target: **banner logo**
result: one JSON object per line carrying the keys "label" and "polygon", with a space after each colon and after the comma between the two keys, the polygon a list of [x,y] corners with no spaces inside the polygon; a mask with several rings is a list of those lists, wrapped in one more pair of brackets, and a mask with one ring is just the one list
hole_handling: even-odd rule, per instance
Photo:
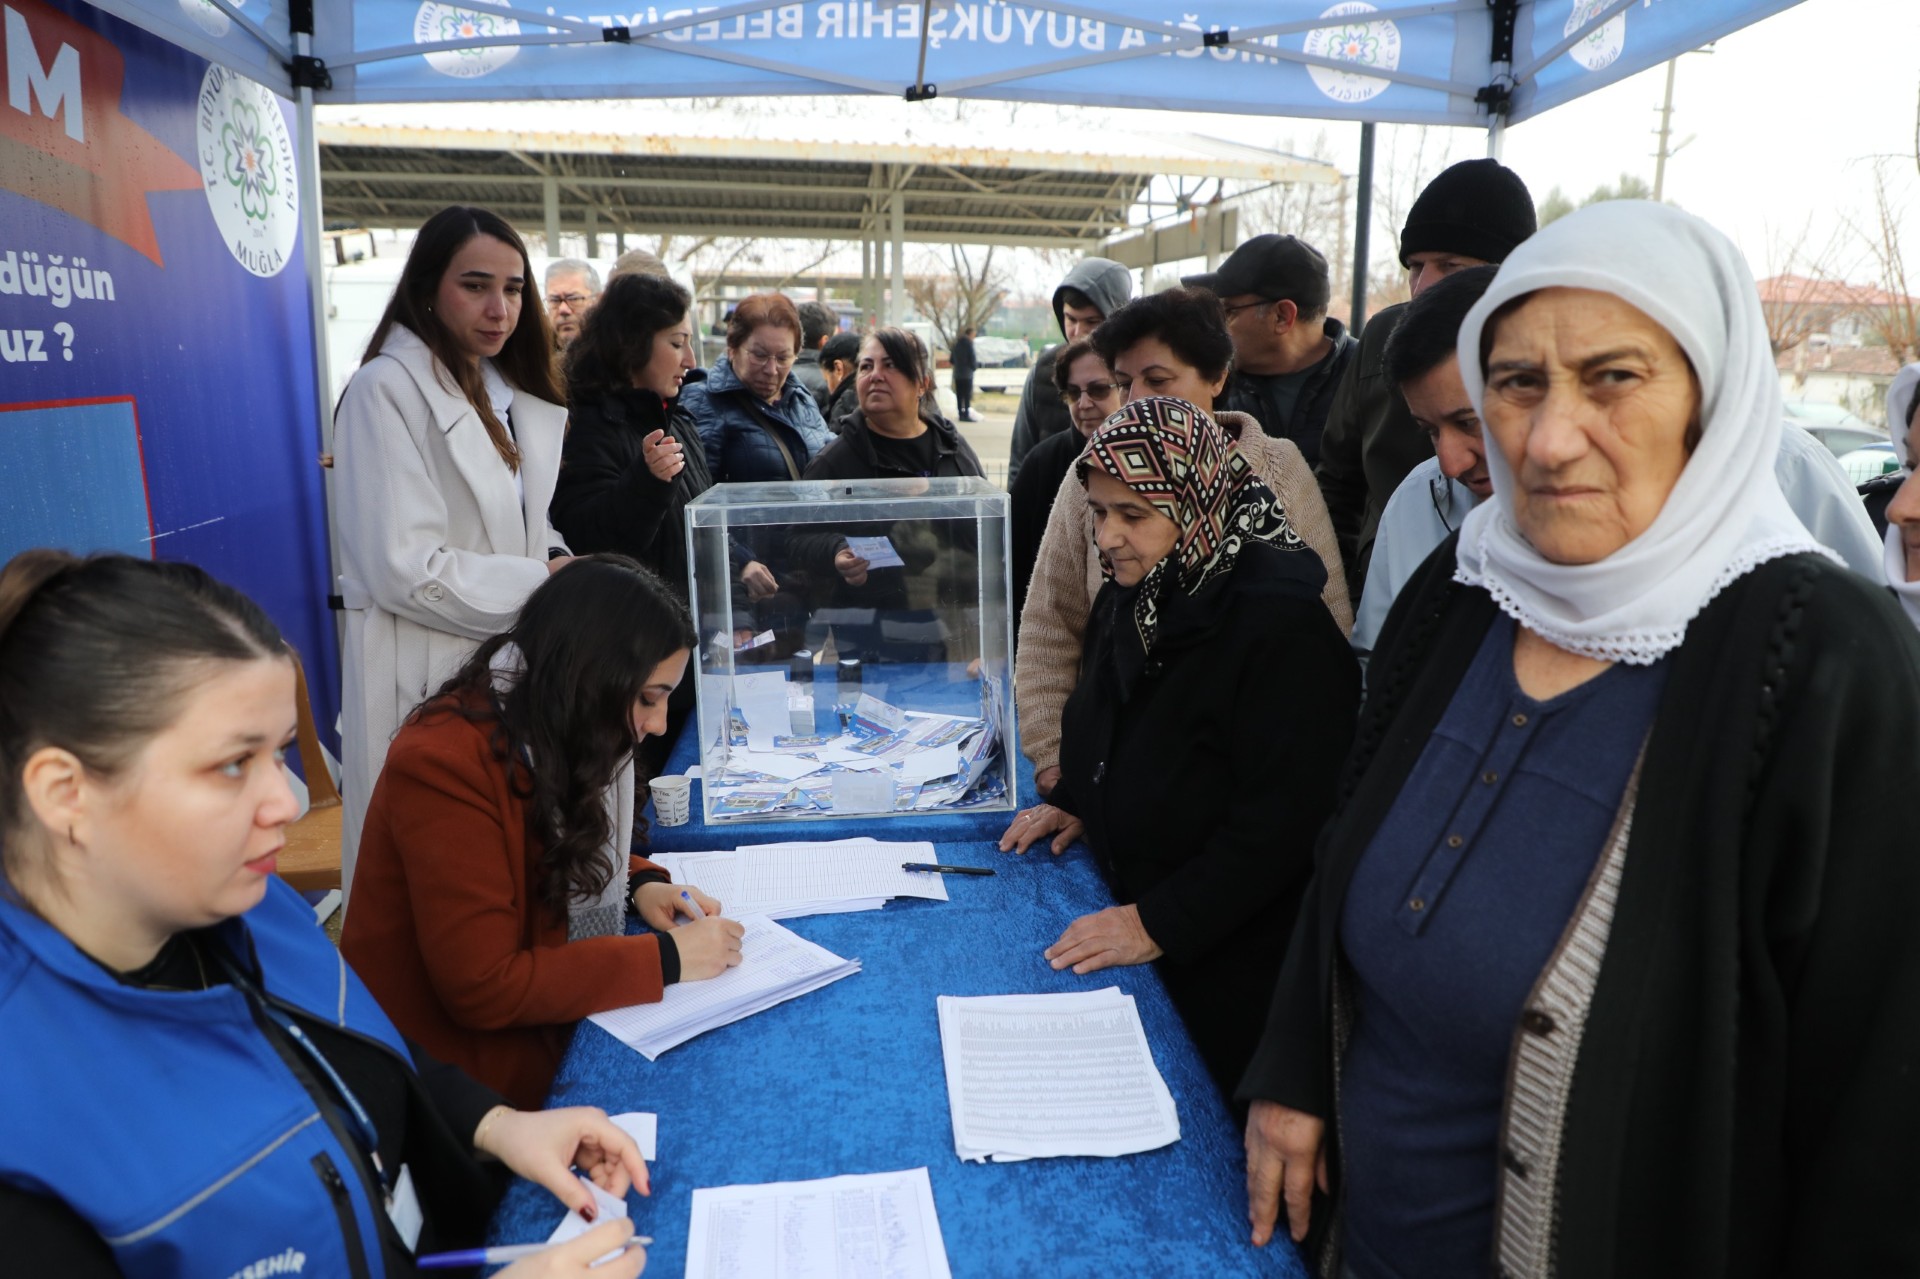
{"label": "banner logo", "polygon": [[69,214],[163,265],[148,205],[150,193],[189,189],[200,184],[192,166],[119,110],[125,60],[109,39],[37,0],[3,0],[0,16],[0,63],[6,75],[5,102],[0,105],[0,188]]}
{"label": "banner logo", "polygon": [[[1603,70],[1617,60],[1624,48],[1626,32],[1626,15],[1625,10],[1589,33],[1569,49],[1569,56],[1589,71]],[[1608,5],[1609,0],[1575,0],[1562,34],[1569,37],[1584,27]]]}
{"label": "banner logo", "polygon": [[[1358,0],[1347,0],[1323,11],[1321,18],[1344,18],[1350,21],[1309,31],[1302,48],[1307,55],[1386,70],[1397,70],[1401,53],[1401,39],[1397,26],[1389,20],[1366,21],[1360,16],[1377,12],[1374,5]],[[1390,80],[1313,65],[1306,69],[1318,89],[1331,100],[1344,103],[1357,103],[1372,99],[1389,87]]]}
{"label": "banner logo", "polygon": [[299,228],[298,184],[291,136],[275,95],[263,86],[218,66],[210,66],[202,82],[196,113],[196,131],[202,180],[210,211],[224,243],[235,258],[248,272],[264,278],[278,274],[288,263]]}
{"label": "banner logo", "polygon": [[[231,17],[213,0],[177,0],[182,13],[208,34],[216,38],[225,37],[232,25]],[[236,10],[245,8],[246,0],[229,0],[231,7]]]}
{"label": "banner logo", "polygon": [[[480,8],[459,7],[427,0],[420,7],[415,20],[413,36],[416,44],[425,44],[515,35],[521,30],[518,20]],[[442,74],[463,79],[484,76],[510,63],[518,53],[518,46],[505,45],[428,52],[424,56],[431,67]]]}

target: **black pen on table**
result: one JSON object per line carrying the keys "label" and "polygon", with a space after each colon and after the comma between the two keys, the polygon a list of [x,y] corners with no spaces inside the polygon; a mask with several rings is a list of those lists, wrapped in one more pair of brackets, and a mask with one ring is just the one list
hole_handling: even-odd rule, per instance
{"label": "black pen on table", "polygon": [[934,863],[903,863],[902,869],[908,871],[934,873],[949,873],[972,876],[992,876],[997,873],[994,869]]}

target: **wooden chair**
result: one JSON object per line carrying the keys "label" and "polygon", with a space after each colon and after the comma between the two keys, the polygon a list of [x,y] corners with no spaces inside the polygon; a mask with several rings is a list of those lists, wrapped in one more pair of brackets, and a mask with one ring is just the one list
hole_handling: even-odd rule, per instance
{"label": "wooden chair", "polygon": [[322,891],[342,887],[342,832],[343,802],[329,772],[315,725],[304,668],[296,651],[288,644],[296,675],[297,717],[297,746],[310,796],[309,812],[286,828],[286,843],[278,858],[278,874],[300,891]]}

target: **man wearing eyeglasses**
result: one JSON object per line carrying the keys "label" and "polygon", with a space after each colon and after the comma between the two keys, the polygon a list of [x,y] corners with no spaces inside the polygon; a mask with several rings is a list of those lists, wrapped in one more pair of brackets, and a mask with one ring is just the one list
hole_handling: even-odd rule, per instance
{"label": "man wearing eyeglasses", "polygon": [[560,259],[549,264],[545,273],[545,291],[547,311],[553,329],[556,351],[564,351],[578,335],[586,315],[600,294],[601,282],[598,272],[587,262],[575,259]]}
{"label": "man wearing eyeglasses", "polygon": [[1269,436],[1290,439],[1299,447],[1310,467],[1318,460],[1320,440],[1332,399],[1357,343],[1343,324],[1327,314],[1331,286],[1326,259],[1312,246],[1292,235],[1264,234],[1246,241],[1214,272],[1183,277],[1183,285],[1208,289],[1221,298],[1234,351],[1233,370],[1216,407],[1252,414]]}

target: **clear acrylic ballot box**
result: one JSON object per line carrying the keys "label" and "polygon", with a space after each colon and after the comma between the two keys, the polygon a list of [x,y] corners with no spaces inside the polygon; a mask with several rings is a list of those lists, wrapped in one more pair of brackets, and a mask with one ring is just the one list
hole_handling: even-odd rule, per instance
{"label": "clear acrylic ballot box", "polygon": [[697,630],[697,717],[706,823],[896,815],[952,809],[1012,810],[1016,806],[1007,494],[972,477],[716,485],[686,508],[693,609]]}

